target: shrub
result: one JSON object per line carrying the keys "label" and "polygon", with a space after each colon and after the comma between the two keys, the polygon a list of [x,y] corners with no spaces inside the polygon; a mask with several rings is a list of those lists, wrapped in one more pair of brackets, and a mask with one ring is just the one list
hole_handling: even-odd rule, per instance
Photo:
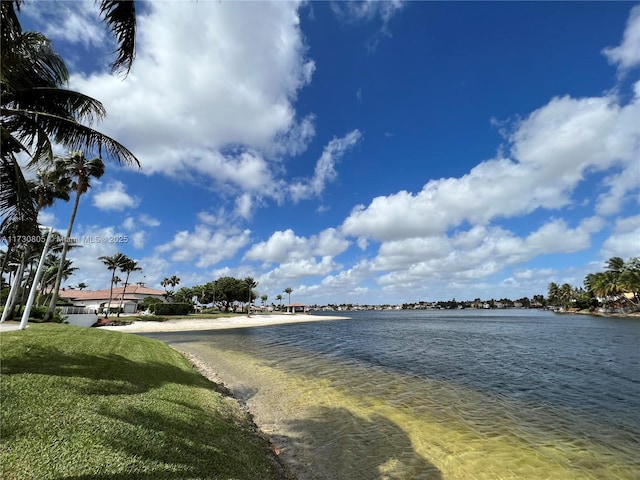
{"label": "shrub", "polygon": [[148,296],[143,299],[138,305],[138,310],[144,310],[149,309],[150,311],[152,306],[163,302],[161,299],[153,297]]}
{"label": "shrub", "polygon": [[156,315],[186,315],[192,312],[193,308],[191,304],[187,303],[158,303],[150,306],[150,311]]}

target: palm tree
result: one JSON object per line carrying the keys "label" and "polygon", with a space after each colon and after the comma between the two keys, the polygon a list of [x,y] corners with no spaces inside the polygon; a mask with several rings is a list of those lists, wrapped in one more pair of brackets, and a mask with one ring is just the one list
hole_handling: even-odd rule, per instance
{"label": "palm tree", "polygon": [[281,294],[278,294],[276,297],[276,298],[279,302],[279,309],[281,310],[282,303],[283,297]]}
{"label": "palm tree", "polygon": [[551,282],[548,286],[548,301],[550,305],[557,306],[558,304],[560,293],[560,288],[555,282]]}
{"label": "palm tree", "polygon": [[288,301],[290,307],[291,303],[290,296],[293,291],[292,288],[288,287],[284,289],[284,293],[287,293],[288,295]]}
{"label": "palm tree", "polygon": [[[175,292],[174,290],[176,286],[180,283],[180,278],[175,275],[170,276],[172,277],[165,277],[159,284],[165,288],[165,297],[168,301],[168,299],[173,297]],[[170,285],[172,288],[170,291],[168,288]]]}
{"label": "palm tree", "polygon": [[[49,255],[45,261],[44,268],[46,268],[40,281],[40,296],[45,298],[45,293],[48,288],[52,288],[54,285],[60,265],[59,259],[54,255]],[[62,281],[66,281],[79,268],[75,267],[72,267],[72,260],[66,258],[62,268]],[[37,302],[39,305],[40,301]]]}
{"label": "palm tree", "polygon": [[82,290],[89,287],[88,286],[85,282],[79,282],[77,286],[75,287],[79,290]]}
{"label": "palm tree", "polygon": [[107,269],[112,271],[110,286],[109,300],[107,305],[105,317],[108,317],[109,311],[111,304],[113,293],[113,286],[116,278],[116,270],[121,269],[130,259],[125,255],[119,252],[111,256],[102,256],[98,258],[107,266]]}
{"label": "palm tree", "polygon": [[130,274],[135,271],[141,271],[142,269],[138,266],[138,262],[132,259],[128,259],[119,269],[124,273],[126,273],[126,277],[123,286],[123,290],[118,310],[117,317],[119,317],[122,310],[124,298]]}
{"label": "palm tree", "polygon": [[268,295],[264,294],[262,295],[261,296],[261,302],[264,307],[268,299]]}
{"label": "palm tree", "polygon": [[253,289],[257,287],[258,283],[251,277],[247,277],[243,280],[245,285],[248,290],[248,297],[249,301],[248,310],[248,315],[250,315],[251,303],[253,298]]}
{"label": "palm tree", "polygon": [[[63,60],[53,49],[49,40],[40,33],[23,31],[16,13],[22,1],[4,1],[0,3],[1,23],[1,135],[0,178],[3,188],[0,192],[0,213],[5,219],[3,224],[17,224],[21,230],[30,229],[37,235],[37,216],[34,201],[28,194],[29,189],[18,156],[26,155],[30,160],[26,168],[49,163],[53,160],[53,144],[59,144],[71,150],[82,150],[98,152],[99,156],[111,157],[121,163],[140,165],[132,153],[118,142],[88,126],[104,117],[106,113],[100,102],[83,94],[65,89],[69,74]],[[135,19],[135,8],[131,2],[119,2],[102,0],[101,13],[116,35],[120,52],[113,66],[114,69],[129,69],[134,55]]]}
{"label": "palm tree", "polygon": [[[92,177],[99,178],[104,174],[104,164],[100,158],[95,158],[88,161],[83,152],[76,151],[67,157],[57,157],[56,166],[61,176],[65,176],[69,178],[71,182],[71,188],[75,193],[75,199],[73,208],[61,254],[60,264],[63,265],[65,260],[78,207],[81,196],[88,191],[91,186],[90,181]],[[61,282],[62,269],[59,269],[54,287],[51,301],[45,317],[45,321],[49,321],[53,316],[54,311],[58,297],[59,290]]]}
{"label": "palm tree", "polygon": [[624,269],[620,275],[619,281],[621,288],[623,288],[625,292],[632,294],[632,298],[627,299],[636,307],[640,306],[640,257],[635,257],[628,260],[625,265]]}

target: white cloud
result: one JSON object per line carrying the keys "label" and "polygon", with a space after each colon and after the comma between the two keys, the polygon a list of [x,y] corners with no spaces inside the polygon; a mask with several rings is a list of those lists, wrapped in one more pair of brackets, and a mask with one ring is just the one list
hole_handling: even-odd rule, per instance
{"label": "white cloud", "polygon": [[132,231],[135,227],[135,221],[133,217],[128,217],[123,221],[122,226],[125,230]]}
{"label": "white cloud", "polygon": [[640,256],[640,215],[617,219],[613,234],[604,241],[601,253],[603,259],[607,259],[616,256],[626,259],[632,257],[636,257]]}
{"label": "white cloud", "polygon": [[294,104],[299,90],[309,83],[315,67],[313,61],[306,58],[306,49],[300,27],[298,13],[299,3],[287,2],[189,2],[187,9],[183,2],[151,2],[138,18],[138,49],[136,61],[126,81],[108,74],[72,75],[71,85],[75,88],[102,100],[109,114],[101,128],[136,152],[145,173],[191,176],[204,174],[220,187],[229,185],[249,191],[258,191],[273,181],[272,169],[280,160],[271,157],[286,153],[301,153],[315,133],[312,114],[297,120]]}
{"label": "white cloud", "polygon": [[138,220],[143,224],[150,227],[155,227],[160,225],[161,223],[159,220],[147,214],[141,214],[138,216]]}
{"label": "white cloud", "polygon": [[348,2],[332,2],[331,7],[334,14],[342,21],[369,21],[379,17],[383,24],[382,31],[388,35],[388,24],[392,17],[396,15],[404,6],[405,1],[399,0],[380,1],[378,0],[364,0],[366,1]]}
{"label": "white cloud", "polygon": [[125,192],[125,184],[119,181],[114,181],[107,184],[103,187],[93,197],[93,205],[102,210],[111,210],[120,211],[137,207],[141,203],[139,199],[130,195]]}
{"label": "white cloud", "polygon": [[250,260],[257,260],[265,262],[287,263],[292,264],[298,261],[306,261],[316,256],[323,257],[323,265],[327,265],[325,258],[332,258],[348,249],[349,243],[337,230],[331,228],[323,231],[318,235],[307,238],[296,236],[293,230],[277,231],[266,241],[253,245],[249,251],[245,254],[244,258]]}
{"label": "white cloud", "polygon": [[86,46],[104,46],[107,41],[106,31],[98,16],[98,10],[92,2],[83,1],[81,2],[42,2],[36,6],[26,3],[21,9],[26,15],[43,25],[43,34],[53,40],[62,40]]}
{"label": "white cloud", "polygon": [[337,174],[335,167],[336,162],[350,149],[354,147],[362,137],[361,132],[357,129],[350,132],[342,138],[333,138],[324,149],[322,154],[317,163],[312,177],[303,181],[294,183],[289,186],[291,196],[295,202],[310,197],[319,195],[324,189],[326,184],[336,178]]}
{"label": "white cloud", "polygon": [[[572,203],[571,194],[587,172],[605,171],[617,165],[630,173],[637,168],[637,160],[640,156],[640,131],[634,118],[640,118],[640,102],[638,97],[624,107],[618,104],[615,97],[573,99],[568,97],[554,99],[521,122],[510,138],[512,159],[499,157],[480,163],[464,176],[430,181],[416,194],[405,191],[373,199],[368,206],[358,205],[342,225],[342,233],[384,241],[438,235],[465,222],[483,225],[497,218],[520,216],[541,208],[550,210],[559,209]],[[612,185],[609,197],[619,199],[640,184],[640,180],[636,175],[623,184]]]}
{"label": "white cloud", "polygon": [[55,226],[57,223],[57,218],[53,212],[42,210],[38,213],[38,222],[40,225],[51,226]]}
{"label": "white cloud", "polygon": [[146,232],[144,231],[140,231],[133,233],[131,236],[132,243],[134,247],[135,248],[139,249],[144,248],[144,247],[146,243]]}
{"label": "white cloud", "polygon": [[195,266],[201,268],[213,265],[225,259],[231,258],[243,247],[249,242],[250,230],[241,231],[233,229],[212,231],[208,226],[197,225],[193,232],[181,231],[176,234],[173,240],[156,248],[157,253],[169,253],[171,261],[178,262],[194,262]]}
{"label": "white cloud", "polygon": [[602,52],[611,64],[618,65],[619,70],[624,71],[640,66],[640,6],[634,6],[631,10],[623,36],[622,43],[616,47],[605,48]]}

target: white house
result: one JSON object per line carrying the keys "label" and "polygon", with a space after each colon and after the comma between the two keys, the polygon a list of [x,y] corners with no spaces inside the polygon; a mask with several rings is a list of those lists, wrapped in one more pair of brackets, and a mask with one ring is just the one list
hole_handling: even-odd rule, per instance
{"label": "white house", "polygon": [[[128,285],[125,292],[123,287],[117,287],[113,289],[110,308],[118,308],[122,299],[123,313],[135,313],[138,305],[144,298],[148,297],[157,298],[166,303],[165,291],[138,285]],[[64,289],[59,291],[59,296],[70,301],[76,306],[82,306],[91,309],[100,310],[106,307],[109,300],[110,289],[96,290],[88,290]]]}

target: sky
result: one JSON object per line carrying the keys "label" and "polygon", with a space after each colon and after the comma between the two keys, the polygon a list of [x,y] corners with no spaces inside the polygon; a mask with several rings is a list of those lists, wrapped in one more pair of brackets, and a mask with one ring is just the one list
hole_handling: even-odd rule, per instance
{"label": "sky", "polygon": [[[63,286],[86,282],[90,289],[109,288],[109,273],[98,257],[121,252],[138,261],[143,270],[130,279],[158,289],[163,278],[177,274],[185,288],[227,276],[256,278],[258,293],[277,303],[275,296],[292,287],[291,301],[309,304],[393,304],[419,301],[518,298],[546,293],[549,282],[582,286],[586,273],[602,271],[608,258],[640,256],[640,4],[632,2],[288,2],[172,1],[138,2],[137,56],[128,76],[110,73],[114,40],[99,19],[94,1],[25,1],[20,16],[25,28],[45,32],[71,69],[70,87],[102,101],[108,115],[96,128],[127,146],[140,159],[140,170],[106,159],[106,172],[82,199],[72,235],[84,245],[68,254],[79,269]],[[65,232],[72,204],[59,203],[41,213],[40,222]]]}

